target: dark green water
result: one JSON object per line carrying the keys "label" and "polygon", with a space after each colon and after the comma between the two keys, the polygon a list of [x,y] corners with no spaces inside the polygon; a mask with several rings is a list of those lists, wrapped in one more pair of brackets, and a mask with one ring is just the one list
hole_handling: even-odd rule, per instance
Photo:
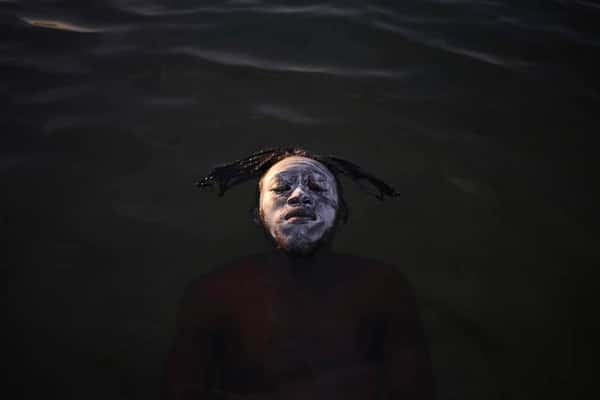
{"label": "dark green water", "polygon": [[431,344],[439,399],[574,399],[586,389],[582,377],[591,357],[587,353],[592,264],[597,264],[598,216],[592,193],[596,156],[592,142],[599,130],[600,93],[594,59],[600,46],[600,4],[592,1],[335,1],[324,3],[239,0],[230,2],[157,0],[27,1],[0,0],[0,159],[2,243],[6,246],[1,269],[4,294],[5,367],[19,398],[156,399],[161,366],[172,332],[175,306],[185,284],[195,276],[235,256],[257,252],[266,246],[247,214],[256,194],[251,183],[221,197],[194,189],[193,182],[215,165],[272,145],[300,145],[320,153],[332,153],[353,160],[394,184],[404,196],[381,204],[347,184],[350,221],[335,242],[339,251],[366,255],[398,264],[416,288]]}

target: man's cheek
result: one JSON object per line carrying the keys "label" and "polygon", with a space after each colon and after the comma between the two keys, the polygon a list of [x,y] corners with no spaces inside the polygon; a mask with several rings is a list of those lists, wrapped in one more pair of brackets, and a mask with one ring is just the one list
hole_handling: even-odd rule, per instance
{"label": "man's cheek", "polygon": [[320,212],[320,216],[323,222],[327,224],[332,224],[335,218],[336,212],[337,212],[337,208],[328,206],[325,206],[321,208]]}

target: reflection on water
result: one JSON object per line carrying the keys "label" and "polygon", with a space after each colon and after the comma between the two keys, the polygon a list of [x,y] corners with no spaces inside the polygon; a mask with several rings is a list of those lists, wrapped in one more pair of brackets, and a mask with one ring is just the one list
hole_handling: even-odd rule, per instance
{"label": "reflection on water", "polygon": [[55,21],[47,20],[40,20],[23,17],[22,20],[26,23],[35,27],[39,27],[44,28],[61,30],[84,33],[97,32],[103,31],[102,29],[79,26],[66,22]]}
{"label": "reflection on water", "polygon": [[[135,81],[163,83],[160,89],[178,91],[173,74],[209,69],[216,72],[220,65],[235,73],[249,68],[272,73],[285,73],[286,79],[301,79],[304,74],[320,74],[347,79],[393,79],[404,80],[388,87],[388,95],[408,99],[412,95],[422,98],[423,94],[411,89],[418,86],[443,98],[463,96],[465,88],[494,86],[500,73],[485,66],[507,68],[512,75],[501,75],[515,88],[541,78],[548,79],[575,96],[588,96],[597,93],[586,82],[586,74],[591,74],[590,55],[600,44],[597,33],[587,24],[586,13],[597,13],[597,6],[590,2],[561,1],[544,8],[525,2],[471,1],[337,2],[324,3],[243,1],[216,2],[128,1],[94,1],[85,7],[74,1],[2,2],[3,39],[0,63],[7,71],[12,103],[23,104],[29,95],[33,104],[47,92],[61,91],[63,86],[92,85],[98,91],[111,90],[100,103],[96,96],[86,103],[88,107],[117,109],[124,105],[131,116],[133,104],[155,104],[154,100],[137,101],[148,94]],[[168,97],[186,97],[185,89],[181,94],[171,92]],[[80,107],[85,98],[70,96]],[[64,103],[69,96],[59,96],[54,99]],[[168,74],[171,90],[163,85]],[[501,93],[502,98],[511,97],[512,93]],[[13,123],[23,123],[17,116]],[[41,115],[36,120],[42,122],[45,116]]]}
{"label": "reflection on water", "polygon": [[318,74],[335,75],[345,77],[363,77],[386,78],[397,78],[407,75],[407,73],[392,71],[360,69],[354,69],[335,66],[303,65],[256,58],[246,55],[241,55],[229,53],[222,53],[186,47],[174,48],[173,53],[179,53],[193,56],[205,61],[221,64],[242,67],[248,67],[273,71],[284,71],[314,74]]}

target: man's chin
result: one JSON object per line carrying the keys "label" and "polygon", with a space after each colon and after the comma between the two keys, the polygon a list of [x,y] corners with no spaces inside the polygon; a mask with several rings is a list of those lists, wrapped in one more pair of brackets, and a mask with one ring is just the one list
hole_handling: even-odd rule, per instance
{"label": "man's chin", "polygon": [[278,249],[288,255],[294,257],[309,257],[320,251],[322,249],[328,247],[333,237],[334,229],[330,229],[318,240],[314,241],[310,241],[303,237],[299,238],[287,238],[277,237],[274,241]]}
{"label": "man's chin", "polygon": [[265,235],[278,251],[280,251],[291,257],[299,257],[304,258],[309,257],[320,251],[321,249],[329,247],[336,231],[335,226],[328,229],[324,232],[318,240],[309,240],[305,235],[299,234],[284,234],[280,230],[269,231],[268,227],[263,223],[263,231]]}
{"label": "man's chin", "polygon": [[313,255],[320,247],[319,242],[305,242],[303,243],[293,242],[277,241],[277,246],[279,250],[290,256],[295,257],[309,257]]}

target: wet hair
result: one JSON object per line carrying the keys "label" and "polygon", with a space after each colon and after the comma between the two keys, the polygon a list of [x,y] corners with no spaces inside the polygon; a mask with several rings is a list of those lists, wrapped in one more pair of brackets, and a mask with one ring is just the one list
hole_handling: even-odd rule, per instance
{"label": "wet hair", "polygon": [[[218,186],[218,195],[222,196],[232,187],[253,179],[262,179],[263,175],[276,163],[290,156],[299,156],[309,158],[321,163],[331,172],[336,182],[338,191],[339,207],[338,215],[343,222],[347,221],[349,214],[349,209],[344,199],[342,187],[339,177],[343,175],[357,183],[362,190],[372,195],[380,201],[388,197],[396,197],[400,194],[391,186],[352,162],[335,156],[314,154],[298,147],[284,148],[280,147],[258,151],[243,158],[232,162],[214,167],[211,172],[196,183],[197,187],[211,187]],[[375,188],[376,192],[372,192],[371,188]]]}

